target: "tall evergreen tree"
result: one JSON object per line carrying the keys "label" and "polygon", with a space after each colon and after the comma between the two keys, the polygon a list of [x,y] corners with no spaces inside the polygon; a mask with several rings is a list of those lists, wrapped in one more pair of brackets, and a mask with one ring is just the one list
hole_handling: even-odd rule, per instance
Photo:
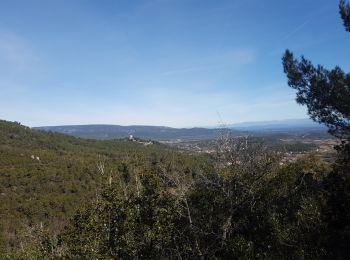
{"label": "tall evergreen tree", "polygon": [[350,4],[346,4],[345,1],[346,0],[341,0],[339,5],[340,9],[340,14],[343,20],[344,25],[346,30],[350,32]]}
{"label": "tall evergreen tree", "polygon": [[[341,140],[341,144],[336,148],[340,151],[338,159],[339,164],[334,167],[331,174],[323,181],[324,194],[327,194],[327,201],[323,211],[322,217],[327,228],[322,237],[325,241],[327,255],[333,259],[348,259],[350,252],[348,244],[350,240],[350,134],[350,73],[345,73],[338,65],[334,69],[328,70],[321,65],[315,66],[309,61],[303,57],[299,60],[295,59],[291,51],[286,50],[283,59],[284,72],[286,73],[288,80],[288,85],[297,90],[297,96],[296,101],[300,104],[307,106],[309,115],[313,120],[324,124],[329,128],[329,132]],[[339,3],[339,11],[346,31],[350,32],[350,4],[342,0]]]}
{"label": "tall evergreen tree", "polygon": [[[346,73],[338,66],[330,70],[326,69],[321,65],[314,66],[311,62],[302,56],[300,60],[295,59],[292,51],[286,50],[283,59],[284,72],[286,73],[288,80],[288,85],[297,90],[297,96],[296,100],[299,104],[307,106],[309,115],[313,120],[326,125],[329,129],[330,133],[342,140],[341,150],[349,157],[350,151],[350,73]],[[350,32],[350,5],[341,0],[339,5],[340,13],[344,23],[345,29]]]}

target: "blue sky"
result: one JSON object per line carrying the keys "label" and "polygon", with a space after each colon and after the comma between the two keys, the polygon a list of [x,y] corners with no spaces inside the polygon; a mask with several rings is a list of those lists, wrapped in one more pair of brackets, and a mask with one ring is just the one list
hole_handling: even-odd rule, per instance
{"label": "blue sky", "polygon": [[307,117],[305,108],[295,104],[295,92],[288,88],[281,64],[281,57],[285,49],[289,48],[298,56],[303,54],[314,62],[330,67],[337,65],[350,72],[350,61],[349,56],[350,36],[342,27],[336,0],[265,0],[146,0],[142,1],[104,0],[68,0],[32,1],[2,0],[0,7],[0,119],[18,121],[30,126],[99,123],[128,125],[132,124],[163,125],[181,127],[217,125],[221,118],[227,123]]}

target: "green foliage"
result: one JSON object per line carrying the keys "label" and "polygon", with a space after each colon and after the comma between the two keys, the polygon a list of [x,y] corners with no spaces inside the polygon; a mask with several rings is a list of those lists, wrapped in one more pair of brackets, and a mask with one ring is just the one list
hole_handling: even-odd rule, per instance
{"label": "green foliage", "polygon": [[329,128],[332,134],[345,139],[350,139],[350,91],[348,87],[350,84],[350,74],[345,74],[338,66],[332,70],[327,70],[321,66],[315,67],[311,64],[311,62],[302,57],[300,62],[294,58],[293,54],[288,49],[283,58],[284,71],[287,74],[289,86],[297,90],[297,102],[307,106],[309,115],[316,121],[326,124]]}
{"label": "green foliage", "polygon": [[349,3],[347,4],[346,5],[345,0],[341,0],[339,6],[341,18],[343,19],[344,26],[346,30],[350,32],[350,5]]}
{"label": "green foliage", "polygon": [[[13,123],[4,122],[1,129],[2,153],[6,156],[1,158],[1,190],[5,203],[1,204],[2,224],[3,258],[28,259],[49,258],[138,259],[171,258],[194,259],[198,258],[271,259],[291,258],[296,259],[344,258],[348,253],[346,242],[349,238],[348,216],[350,182],[340,173],[344,168],[331,167],[316,155],[301,158],[294,163],[280,166],[278,156],[257,139],[224,139],[218,141],[218,153],[212,160],[174,151],[160,145],[147,147],[124,140],[102,141],[83,140],[50,133],[37,132]],[[32,159],[31,154],[40,155],[40,160]],[[16,138],[9,138],[13,132],[17,133]]]}
{"label": "green foliage", "polygon": [[166,257],[172,241],[174,210],[174,200],[170,194],[161,188],[159,179],[154,173],[150,172],[145,174],[141,177],[139,190],[126,190],[127,184],[108,187],[103,193],[101,198],[93,203],[91,207],[87,207],[81,210],[76,214],[70,227],[66,230],[62,236],[62,243],[65,245],[66,257],[71,258],[103,258],[107,257],[118,258],[132,258],[153,259],[161,256]]}
{"label": "green foliage", "polygon": [[[17,251],[21,249],[21,243],[25,245],[23,232],[41,223],[44,228],[49,230],[53,236],[61,232],[62,228],[66,225],[68,220],[79,207],[82,202],[91,200],[102,191],[109,180],[105,178],[113,173],[118,179],[121,174],[125,180],[133,178],[133,175],[147,168],[165,168],[171,160],[177,161],[195,172],[201,171],[201,165],[206,165],[206,159],[198,156],[189,156],[179,153],[163,145],[155,144],[147,146],[126,140],[99,141],[80,139],[59,134],[35,131],[18,123],[0,121],[0,252]],[[98,166],[103,166],[106,170],[102,173]]]}
{"label": "green foliage", "polygon": [[[307,231],[291,229],[291,234],[296,234],[292,241],[318,241],[312,245],[319,249],[318,255],[307,255],[305,256],[339,259],[346,259],[350,254],[348,243],[350,239],[350,115],[350,73],[346,74],[338,66],[331,70],[327,70],[320,65],[316,67],[302,56],[301,61],[296,60],[291,52],[287,50],[283,58],[284,70],[288,78],[288,85],[297,90],[297,102],[307,106],[311,118],[328,126],[330,132],[340,139],[341,143],[337,148],[339,152],[337,163],[331,170],[330,174],[323,176],[304,174],[302,179],[306,189],[297,200],[300,210],[296,211],[294,206],[289,212],[299,215],[294,216],[295,220],[289,221],[280,226],[285,227],[296,221]],[[339,6],[345,29],[350,33],[350,5],[341,0]],[[303,254],[313,250],[305,242],[305,246],[298,246]],[[301,168],[298,172],[307,170],[309,165],[298,164]],[[279,220],[273,221],[278,228]],[[293,247],[293,243],[288,243]]]}
{"label": "green foliage", "polygon": [[[326,69],[320,65],[316,67],[309,61],[303,57],[299,60],[295,59],[293,53],[286,49],[283,59],[284,72],[286,73],[289,86],[297,90],[297,96],[296,101],[300,104],[307,106],[310,117],[317,122],[325,124],[329,129],[330,133],[341,139],[341,145],[337,147],[342,153],[342,160],[347,163],[350,159],[350,79],[350,74],[345,72],[338,66],[331,70]],[[350,5],[341,0],[339,5],[340,13],[344,23],[345,29],[350,32]]]}
{"label": "green foliage", "polygon": [[[58,244],[45,247],[51,250],[47,252],[47,256],[52,256],[52,252],[58,252],[60,257],[73,258],[144,258],[148,259],[159,258],[232,258],[237,259],[268,258],[315,259],[346,256],[346,252],[337,251],[329,247],[334,237],[330,234],[336,230],[329,225],[328,212],[332,210],[329,180],[332,175],[330,166],[314,155],[302,159],[292,164],[280,168],[275,165],[278,161],[273,155],[266,155],[265,160],[260,159],[266,151],[255,146],[255,150],[248,149],[247,153],[252,154],[251,163],[244,166],[220,166],[211,173],[201,174],[193,179],[182,179],[178,176],[181,165],[174,165],[168,173],[168,179],[165,178],[160,168],[151,167],[125,180],[122,176],[105,187],[100,195],[78,211],[65,231],[59,235]],[[237,167],[241,167],[240,174],[235,175]],[[257,177],[247,179],[249,175]],[[245,153],[241,158],[248,157]],[[261,175],[263,169],[267,171]]]}

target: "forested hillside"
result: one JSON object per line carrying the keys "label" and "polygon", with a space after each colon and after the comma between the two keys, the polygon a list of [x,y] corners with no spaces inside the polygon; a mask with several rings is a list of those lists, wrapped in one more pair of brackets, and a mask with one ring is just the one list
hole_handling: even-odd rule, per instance
{"label": "forested hillside", "polygon": [[349,231],[340,227],[347,222],[346,198],[344,192],[349,182],[338,174],[343,171],[333,168],[316,155],[310,155],[290,164],[281,165],[279,156],[256,138],[222,138],[217,140],[217,153],[209,158],[196,156],[176,151],[159,144],[145,145],[141,142],[125,140],[99,141],[85,140],[58,134],[34,131],[17,123],[1,121],[1,163],[0,167],[1,195],[1,245],[2,257],[27,259],[58,258],[128,258],[236,258],[240,259],[263,258],[317,258],[342,257],[348,254],[346,242],[349,237]]}
{"label": "forested hillside", "polygon": [[196,157],[187,157],[163,145],[155,143],[146,146],[141,142],[137,142],[126,140],[99,141],[80,139],[55,133],[39,132],[19,124],[0,120],[0,238],[1,242],[0,251],[6,251],[12,248],[18,249],[30,230],[40,225],[49,229],[52,234],[58,233],[67,222],[77,208],[83,203],[92,199],[105,183],[105,175],[118,172],[139,171],[153,164],[164,162],[163,167],[168,167],[167,163],[178,160],[192,171],[196,171],[198,162],[203,159]]}

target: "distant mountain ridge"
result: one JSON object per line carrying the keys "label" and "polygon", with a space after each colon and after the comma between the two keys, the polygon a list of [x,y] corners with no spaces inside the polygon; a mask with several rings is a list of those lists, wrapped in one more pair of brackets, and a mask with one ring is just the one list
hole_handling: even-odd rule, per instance
{"label": "distant mountain ridge", "polygon": [[[135,125],[131,126],[111,125],[66,125],[64,126],[46,126],[33,128],[39,130],[57,132],[83,138],[100,139],[110,139],[125,138],[131,135],[145,139],[162,140],[174,140],[178,139],[185,140],[201,140],[217,138],[224,129],[192,128],[176,128],[161,126],[153,126]],[[232,135],[242,134],[242,131],[226,130],[231,132]]]}
{"label": "distant mountain ridge", "polygon": [[324,130],[328,129],[325,126],[315,122],[310,119],[288,119],[284,120],[263,121],[251,122],[245,122],[227,125],[226,127],[239,130],[252,131],[267,131],[272,130],[270,131],[289,130],[300,130],[304,129],[311,130]]}
{"label": "distant mountain ridge", "polygon": [[308,119],[294,119],[292,120],[254,122],[247,122],[243,123],[226,125],[225,128],[206,128],[202,127],[186,128],[175,128],[163,126],[157,126],[135,125],[127,126],[102,124],[80,125],[46,126],[33,128],[39,130],[57,132],[83,138],[96,139],[111,139],[126,138],[131,135],[145,139],[161,140],[180,140],[184,141],[193,140],[205,140],[217,138],[223,131],[228,132],[234,136],[261,133],[287,133],[315,131],[320,132],[326,132],[326,128]]}

